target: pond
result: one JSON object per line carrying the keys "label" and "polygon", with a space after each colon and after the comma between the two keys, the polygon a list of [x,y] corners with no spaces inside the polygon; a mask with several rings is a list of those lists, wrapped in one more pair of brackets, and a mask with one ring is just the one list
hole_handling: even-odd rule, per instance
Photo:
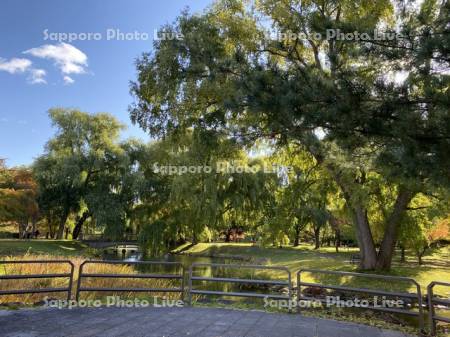
{"label": "pond", "polygon": [[123,252],[119,251],[108,250],[103,253],[103,259],[108,260],[121,260],[129,262],[138,261],[154,261],[175,262],[180,262],[187,271],[193,263],[219,263],[234,264],[232,263],[242,264],[244,260],[236,258],[210,257],[199,256],[195,256],[180,254],[166,254],[160,257],[156,257],[144,258],[142,254],[138,250],[130,249]]}
{"label": "pond", "polygon": [[[255,264],[250,261],[244,260],[238,257],[222,257],[196,256],[180,254],[167,254],[158,258],[143,258],[142,254],[137,250],[131,249],[123,251],[119,250],[115,251],[110,250],[104,253],[103,257],[105,260],[140,261],[151,261],[180,262],[185,271],[185,282],[187,282],[188,271],[193,263],[200,263],[209,264],[213,263],[224,264]],[[286,281],[286,276],[270,270],[258,270],[240,267],[232,268],[203,266],[194,268],[193,276],[203,277],[226,278],[262,279],[267,280],[283,277]],[[243,284],[231,282],[216,282],[194,281],[193,286],[195,289],[199,289],[211,291],[234,292],[271,293],[279,295],[287,293],[287,288],[282,286],[277,286],[266,284]],[[178,273],[177,267],[160,265],[135,265],[136,270],[142,273]],[[199,297],[196,301],[203,302],[208,302],[218,300],[224,303],[237,302],[243,302],[248,304],[258,302],[262,304],[262,299],[238,298],[209,296],[207,297]]]}

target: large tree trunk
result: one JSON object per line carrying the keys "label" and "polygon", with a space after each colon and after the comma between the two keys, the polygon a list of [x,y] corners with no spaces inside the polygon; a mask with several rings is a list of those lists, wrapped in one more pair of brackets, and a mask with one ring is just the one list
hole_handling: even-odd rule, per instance
{"label": "large tree trunk", "polygon": [[55,235],[55,231],[54,220],[53,216],[48,216],[47,220],[48,230],[48,235],[46,235],[46,239],[51,238],[53,239]]}
{"label": "large tree trunk", "polygon": [[58,230],[57,235],[57,239],[59,240],[63,239],[64,234],[65,226],[69,213],[68,211],[65,211],[61,219]]}
{"label": "large tree trunk", "polygon": [[300,243],[300,226],[297,224],[295,227],[295,232],[294,243],[294,247],[298,247]]}
{"label": "large tree trunk", "polygon": [[393,257],[397,240],[399,224],[405,213],[408,205],[412,198],[414,197],[415,193],[407,189],[400,187],[393,209],[390,215],[387,220],[384,234],[383,238],[378,255],[377,259],[376,270],[390,270]]}
{"label": "large tree trunk", "polygon": [[359,268],[365,270],[371,270],[375,269],[377,260],[377,256],[374,242],[367,216],[367,210],[360,206],[358,206],[353,209],[353,214],[356,231],[356,235],[358,243],[360,250],[360,256],[361,258]]}
{"label": "large tree trunk", "polygon": [[81,231],[82,227],[84,223],[90,216],[91,215],[89,211],[85,211],[80,218],[79,217],[75,226],[72,234],[72,238],[75,240],[79,238],[78,237]]}
{"label": "large tree trunk", "polygon": [[341,233],[339,228],[338,227],[335,231],[335,249],[338,254],[339,250],[341,243]]}
{"label": "large tree trunk", "polygon": [[400,262],[402,263],[406,262],[405,246],[404,248],[403,244],[400,248],[401,250],[401,257]]}
{"label": "large tree trunk", "polygon": [[342,191],[346,201],[351,210],[356,233],[357,242],[360,249],[360,263],[359,268],[363,270],[372,270],[376,268],[377,254],[367,215],[367,209],[362,205],[355,201],[353,197],[353,192],[349,185],[350,183],[343,178],[339,169],[329,162],[326,167]]}
{"label": "large tree trunk", "polygon": [[314,249],[319,249],[320,247],[320,227],[315,227],[314,230],[314,241],[315,245]]}
{"label": "large tree trunk", "polygon": [[384,235],[379,254],[377,254],[367,215],[367,209],[352,198],[354,193],[350,186],[352,183],[344,178],[339,168],[331,162],[326,162],[325,157],[319,144],[308,145],[308,150],[315,158],[319,164],[323,164],[333,177],[335,181],[340,188],[349,207],[350,207],[356,232],[357,239],[360,250],[361,262],[359,268],[365,270],[381,270],[390,269],[392,258],[397,237],[398,225],[406,210],[408,204],[414,195],[411,191],[400,188],[399,194],[395,203],[393,212],[387,221],[386,231]]}
{"label": "large tree trunk", "polygon": [[339,252],[340,243],[341,239],[341,233],[338,219],[329,211],[328,210],[329,219],[329,223],[333,230],[335,234],[335,246],[336,252]]}
{"label": "large tree trunk", "polygon": [[34,215],[31,220],[32,220],[32,238],[38,238],[35,236],[36,230],[37,220],[37,216],[35,215]]}
{"label": "large tree trunk", "polygon": [[26,238],[26,230],[28,226],[28,219],[24,219],[23,221],[19,221],[19,238],[21,239]]}

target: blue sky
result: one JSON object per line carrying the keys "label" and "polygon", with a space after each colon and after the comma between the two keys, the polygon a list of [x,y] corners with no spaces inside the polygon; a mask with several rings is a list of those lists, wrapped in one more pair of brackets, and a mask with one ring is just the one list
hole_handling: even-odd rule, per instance
{"label": "blue sky", "polygon": [[[44,152],[44,145],[54,132],[46,112],[52,107],[69,107],[91,112],[110,112],[129,127],[124,133],[124,137],[137,137],[147,141],[150,137],[136,126],[132,126],[128,116],[127,107],[133,100],[129,93],[129,81],[135,79],[134,61],[141,53],[152,49],[154,30],[164,24],[172,22],[183,9],[189,7],[191,12],[200,12],[210,4],[212,0],[171,0],[161,1],[139,0],[126,0],[104,1],[97,0],[67,1],[47,0],[41,1],[3,0],[0,13],[0,158],[6,158],[9,166],[31,164],[34,158]],[[96,33],[90,40],[65,42],[55,40],[55,33]],[[122,33],[140,32],[141,39],[118,41],[121,37],[116,35],[107,40],[107,29],[118,30]],[[145,41],[145,33],[149,37]],[[101,35],[101,40],[96,39]]]}

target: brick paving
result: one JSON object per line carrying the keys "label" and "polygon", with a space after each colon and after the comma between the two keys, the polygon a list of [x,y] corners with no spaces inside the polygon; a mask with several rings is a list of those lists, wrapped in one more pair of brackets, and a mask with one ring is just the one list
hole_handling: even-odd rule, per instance
{"label": "brick paving", "polygon": [[375,328],[358,324],[308,317],[295,314],[286,314],[268,313],[260,311],[249,311],[225,309],[189,307],[179,308],[127,308],[104,307],[100,308],[86,308],[64,309],[49,308],[12,310],[0,310],[0,337],[34,337],[38,336],[55,337],[85,337],[89,336],[104,337],[179,337],[183,336],[202,337],[406,337],[403,333]]}

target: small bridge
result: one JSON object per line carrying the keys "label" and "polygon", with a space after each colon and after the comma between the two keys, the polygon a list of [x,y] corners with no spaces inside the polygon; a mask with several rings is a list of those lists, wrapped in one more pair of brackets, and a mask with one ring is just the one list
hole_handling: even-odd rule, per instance
{"label": "small bridge", "polygon": [[85,235],[81,241],[86,244],[90,247],[98,249],[102,249],[111,248],[119,250],[138,250],[138,245],[137,236],[133,234],[128,234],[123,236],[123,238],[117,240],[113,240],[105,238],[103,234],[89,234]]}

